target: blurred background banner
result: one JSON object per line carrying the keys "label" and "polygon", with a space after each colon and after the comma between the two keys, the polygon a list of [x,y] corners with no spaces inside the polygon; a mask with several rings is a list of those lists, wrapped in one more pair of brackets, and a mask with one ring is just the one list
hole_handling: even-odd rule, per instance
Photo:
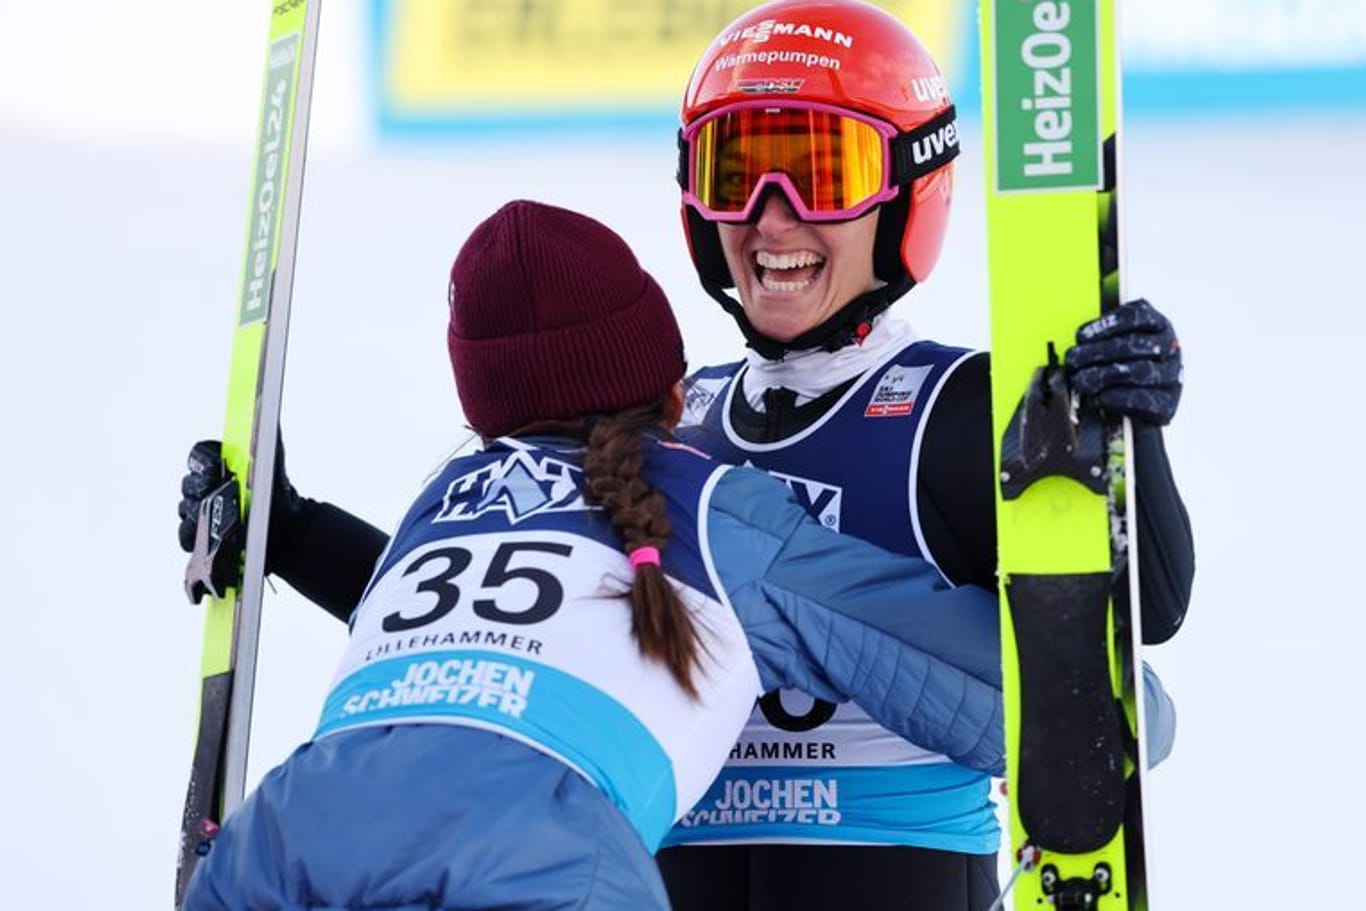
{"label": "blurred background banner", "polygon": [[[672,126],[694,62],[722,27],[752,5],[750,0],[371,0],[372,79],[378,130],[383,137],[520,128]],[[1361,0],[1137,0],[1123,4],[1126,107],[1129,111],[1166,113],[1366,107],[1366,3]],[[974,0],[902,0],[879,3],[914,29],[943,68],[962,115],[977,116],[978,75]]]}
{"label": "blurred background banner", "polygon": [[[676,127],[679,104],[696,59],[725,24],[756,4],[753,0],[372,0],[375,91],[380,130],[389,135],[517,126],[646,125]],[[962,62],[970,43],[967,25],[973,4],[941,0],[902,0],[879,4],[912,26],[948,75],[970,71]]]}

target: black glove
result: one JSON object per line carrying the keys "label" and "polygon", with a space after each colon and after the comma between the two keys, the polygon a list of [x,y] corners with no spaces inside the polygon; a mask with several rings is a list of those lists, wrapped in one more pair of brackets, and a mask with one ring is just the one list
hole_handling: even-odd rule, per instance
{"label": "black glove", "polygon": [[1073,389],[1084,397],[1090,399],[1112,416],[1124,416],[1156,426],[1164,426],[1172,420],[1180,399],[1182,388],[1182,358],[1180,345],[1170,321],[1145,300],[1139,299],[1119,306],[1109,313],[1080,327],[1076,335],[1076,345],[1066,352],[1065,363]]}
{"label": "black glove", "polygon": [[200,507],[205,496],[224,482],[229,475],[222,460],[220,441],[209,440],[195,443],[187,458],[187,472],[181,480],[181,496],[178,511],[180,519],[179,538],[181,549],[188,553],[194,550]]}
{"label": "black glove", "polygon": [[[239,582],[242,552],[245,545],[245,523],[231,520],[240,510],[236,487],[227,483],[234,477],[223,462],[220,441],[199,441],[192,447],[187,460],[188,470],[181,483],[179,539],[182,549],[194,555],[187,576],[187,593],[195,603],[206,591],[220,597],[226,588]],[[277,438],[265,572],[270,574],[278,560],[278,550],[285,546],[304,502],[287,478],[282,433]],[[211,498],[219,499],[219,511],[203,512],[204,501]],[[202,525],[206,536],[201,553],[195,552]]]}
{"label": "black glove", "polygon": [[185,576],[186,594],[195,604],[207,593],[219,598],[239,582],[242,549],[245,539],[245,530],[241,520],[238,488],[222,459],[220,442],[216,441],[200,441],[193,446],[187,459],[187,474],[182,478],[181,487],[179,538],[181,547],[192,555]]}

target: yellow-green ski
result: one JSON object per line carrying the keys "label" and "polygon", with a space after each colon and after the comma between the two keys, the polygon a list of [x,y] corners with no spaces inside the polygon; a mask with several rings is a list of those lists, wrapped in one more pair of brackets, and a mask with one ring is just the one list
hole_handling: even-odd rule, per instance
{"label": "yellow-green ski", "polygon": [[1080,325],[1119,303],[1117,199],[1120,101],[1116,0],[981,0],[980,28],[990,276],[993,421],[998,471],[997,506],[1010,834],[1022,870],[1010,886],[1015,909],[1143,909],[1148,907],[1142,837],[1141,687],[1134,686],[1139,640],[1136,596],[1132,618],[1117,611],[1111,596],[1124,561],[1137,579],[1127,501],[1126,426],[1107,426],[1073,397],[1059,363]]}
{"label": "yellow-green ski", "polygon": [[[216,499],[221,514],[224,503],[237,504],[246,525],[245,553],[240,585],[216,593],[195,575],[207,557],[198,546],[187,575],[187,590],[208,589],[197,739],[181,829],[174,900],[178,909],[198,857],[207,852],[220,822],[243,800],[264,570],[266,530],[278,427],[314,59],[316,51],[320,0],[272,0],[269,39],[250,200],[244,263],[234,319],[234,337],[222,453],[227,466],[237,479],[238,489]],[[216,528],[233,524],[237,516],[217,515]]]}

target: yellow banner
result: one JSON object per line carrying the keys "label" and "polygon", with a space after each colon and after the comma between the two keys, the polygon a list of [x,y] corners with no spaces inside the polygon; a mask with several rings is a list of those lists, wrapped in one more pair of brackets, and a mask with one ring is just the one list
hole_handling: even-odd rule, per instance
{"label": "yellow banner", "polygon": [[[392,125],[408,118],[427,121],[487,116],[516,116],[519,111],[578,113],[619,108],[671,110],[679,104],[694,63],[721,28],[756,3],[739,0],[375,0],[379,40],[377,48],[381,106]],[[879,4],[911,26],[952,80],[962,61],[959,46],[965,27],[962,4],[951,0],[904,0]]]}

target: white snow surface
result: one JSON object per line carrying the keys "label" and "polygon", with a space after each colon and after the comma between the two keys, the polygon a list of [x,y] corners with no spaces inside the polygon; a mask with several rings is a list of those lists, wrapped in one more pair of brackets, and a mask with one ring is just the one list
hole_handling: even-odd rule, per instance
{"label": "white snow surface", "polygon": [[[147,110],[85,121],[78,91],[62,117],[37,116],[16,73],[0,73],[0,249],[4,267],[0,474],[7,486],[0,529],[0,591],[6,648],[0,671],[7,732],[0,748],[0,875],[7,907],[155,908],[170,905],[178,823],[194,733],[203,616],[180,592],[184,558],[175,541],[177,489],[189,444],[221,434],[231,330],[242,253],[260,35],[244,28],[224,33],[241,60],[214,71],[223,84],[245,80],[251,92],[204,89],[216,111],[186,110],[194,138],[147,127]],[[1364,808],[1351,763],[1359,754],[1356,663],[1366,634],[1366,601],[1355,578],[1366,499],[1354,468],[1361,449],[1366,303],[1359,276],[1366,239],[1366,126],[1359,117],[1131,120],[1125,132],[1127,292],[1151,298],[1177,325],[1187,354],[1186,397],[1166,440],[1197,531],[1197,585],[1187,626],[1173,642],[1147,652],[1177,703],[1180,724],[1174,756],[1150,777],[1150,838],[1156,909],[1338,905],[1350,891]],[[738,333],[697,285],[681,240],[672,135],[619,137],[609,146],[579,137],[548,153],[544,138],[385,149],[359,140],[348,79],[328,80],[329,58],[355,31],[325,32],[314,129],[320,139],[309,158],[283,419],[290,473],[304,494],[333,501],[390,528],[427,475],[464,436],[443,345],[449,259],[474,225],[510,197],[534,198],[584,210],[621,231],[675,300],[695,366],[737,356]],[[281,584],[265,606],[252,757],[253,782],[311,733],[345,630]],[[896,306],[925,337],[985,346],[986,321],[980,132],[968,125],[948,249],[931,281]],[[191,49],[163,44],[162,78],[190,65]],[[126,72],[105,101],[128,101]],[[196,95],[168,85],[182,107]]]}

